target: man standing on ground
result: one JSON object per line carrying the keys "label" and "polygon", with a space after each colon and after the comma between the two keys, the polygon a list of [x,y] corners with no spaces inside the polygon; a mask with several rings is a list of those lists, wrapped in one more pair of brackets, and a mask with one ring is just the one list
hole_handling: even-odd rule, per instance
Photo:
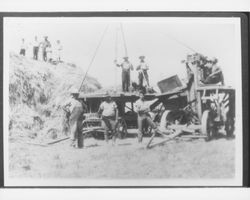
{"label": "man standing on ground", "polygon": [[141,143],[143,138],[143,132],[146,126],[148,127],[149,126],[156,131],[157,127],[155,123],[152,120],[149,114],[150,110],[150,107],[147,101],[145,101],[145,91],[141,90],[140,89],[139,96],[140,98],[136,101],[135,106],[135,111],[137,112],[138,116],[138,142]]}
{"label": "man standing on ground", "polygon": [[108,144],[109,136],[109,131],[110,133],[111,131],[113,144],[115,144],[116,134],[116,127],[118,120],[118,113],[117,104],[112,100],[111,96],[107,93],[104,102],[102,102],[99,108],[98,113],[102,115],[102,126],[103,126],[105,130],[104,135],[105,140]]}
{"label": "man standing on ground", "polygon": [[140,72],[138,74],[139,84],[139,88],[141,88],[142,90],[143,86],[143,82],[144,78],[147,84],[148,87],[149,85],[149,80],[147,71],[149,70],[149,67],[145,61],[145,56],[140,56],[139,59],[140,59],[140,63],[137,67],[136,70]]}
{"label": "man standing on ground", "polygon": [[70,102],[65,106],[69,105],[70,115],[69,120],[70,132],[71,146],[81,148],[83,148],[83,136],[81,132],[81,125],[83,118],[83,114],[86,108],[83,105],[78,98],[78,92],[75,88],[71,93],[71,97]]}
{"label": "man standing on ground", "polygon": [[124,58],[124,62],[120,64],[117,64],[117,60],[114,61],[117,67],[121,67],[122,69],[122,86],[123,92],[127,92],[129,91],[130,83],[130,70],[133,70],[133,65],[128,61],[128,57],[126,55]]}

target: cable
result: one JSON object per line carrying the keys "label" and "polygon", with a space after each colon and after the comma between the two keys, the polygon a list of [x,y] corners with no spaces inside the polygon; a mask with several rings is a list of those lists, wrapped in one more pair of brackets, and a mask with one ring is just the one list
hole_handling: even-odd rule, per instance
{"label": "cable", "polygon": [[108,29],[108,24],[105,28],[101,38],[98,44],[96,49],[95,50],[94,54],[90,62],[86,72],[84,76],[84,77],[79,89],[78,88],[78,92],[80,92],[80,90],[86,78],[88,72],[97,54],[99,48],[101,44]]}
{"label": "cable", "polygon": [[[117,60],[118,54],[118,28],[116,28],[116,32],[115,43],[115,60]],[[117,68],[115,65],[115,91],[117,88]]]}
{"label": "cable", "polygon": [[128,56],[128,53],[126,43],[125,36],[122,23],[120,23],[122,35],[123,40],[124,44],[125,54],[125,56]]}
{"label": "cable", "polygon": [[116,32],[115,43],[115,59],[117,59],[118,53],[118,28],[116,28]]}
{"label": "cable", "polygon": [[197,53],[197,51],[187,45],[179,40],[168,34],[164,33],[164,35],[166,35],[174,40],[178,43],[179,43],[187,48],[195,53]]}

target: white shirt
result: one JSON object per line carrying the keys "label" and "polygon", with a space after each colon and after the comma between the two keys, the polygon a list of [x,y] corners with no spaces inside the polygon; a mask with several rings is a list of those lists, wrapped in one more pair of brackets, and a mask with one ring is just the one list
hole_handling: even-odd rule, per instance
{"label": "white shirt", "polygon": [[27,49],[28,47],[26,43],[27,42],[21,42],[20,48],[23,49]]}
{"label": "white shirt", "polygon": [[32,44],[33,44],[34,47],[39,47],[40,43],[36,40],[34,40]]}
{"label": "white shirt", "polygon": [[126,62],[126,61],[121,64],[123,70],[128,71],[131,69],[132,71],[133,67],[132,64],[130,62]]}
{"label": "white shirt", "polygon": [[72,112],[75,107],[82,107],[82,106],[81,102],[80,102],[74,98],[72,97],[68,100],[70,101],[68,101],[64,104],[67,105],[69,104],[69,109],[72,114]]}
{"label": "white shirt", "polygon": [[115,116],[117,107],[116,103],[113,101],[109,102],[109,103],[105,101],[101,103],[100,108],[102,111],[102,115],[108,117]]}
{"label": "white shirt", "polygon": [[149,68],[147,64],[145,63],[140,63],[140,65],[141,69],[146,70],[150,69]]}
{"label": "white shirt", "polygon": [[[149,108],[150,108],[148,101],[143,100],[143,101],[140,99],[138,99],[135,103],[135,110],[138,114],[140,111],[141,115],[142,113],[146,114],[147,113],[149,112]],[[145,113],[144,112],[145,110]]]}
{"label": "white shirt", "polygon": [[144,62],[140,62],[139,67],[138,65],[137,70],[148,70],[149,68],[149,66]]}
{"label": "white shirt", "polygon": [[55,47],[55,48],[57,51],[61,51],[63,49],[62,45],[57,43]]}

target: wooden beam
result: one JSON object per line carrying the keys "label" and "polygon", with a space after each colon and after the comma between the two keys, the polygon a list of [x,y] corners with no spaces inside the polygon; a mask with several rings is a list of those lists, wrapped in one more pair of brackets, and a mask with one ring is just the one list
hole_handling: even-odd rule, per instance
{"label": "wooden beam", "polygon": [[66,138],[62,138],[48,143],[46,144],[49,145],[54,144],[68,139],[71,137],[64,137]]}
{"label": "wooden beam", "polygon": [[204,139],[208,137],[205,135],[183,135],[179,137],[180,139],[182,138],[186,139],[185,138],[195,139],[204,138]]}
{"label": "wooden beam", "polygon": [[45,147],[49,146],[46,144],[39,143],[31,142],[23,142],[26,144],[40,146]]}
{"label": "wooden beam", "polygon": [[155,147],[155,146],[163,144],[173,139],[181,134],[182,132],[183,131],[179,130],[177,132],[171,135],[167,138],[150,146],[151,142],[152,142],[153,138],[150,138],[150,140],[147,146],[148,149]]}
{"label": "wooden beam", "polygon": [[84,130],[82,133],[82,134],[86,134],[91,132],[96,131],[104,132],[104,130],[102,129],[86,129],[88,130]]}
{"label": "wooden beam", "polygon": [[146,147],[146,148],[150,148],[149,147],[154,138],[156,134],[155,131],[150,138],[150,139]]}

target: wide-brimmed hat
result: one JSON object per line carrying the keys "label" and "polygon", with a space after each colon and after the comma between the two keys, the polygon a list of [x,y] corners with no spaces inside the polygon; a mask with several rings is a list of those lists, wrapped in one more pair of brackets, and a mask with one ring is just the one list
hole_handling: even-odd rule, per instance
{"label": "wide-brimmed hat", "polygon": [[128,56],[124,56],[123,59],[128,59],[129,57]]}
{"label": "wide-brimmed hat", "polygon": [[145,56],[141,55],[143,56],[139,56],[139,59],[145,59]]}

